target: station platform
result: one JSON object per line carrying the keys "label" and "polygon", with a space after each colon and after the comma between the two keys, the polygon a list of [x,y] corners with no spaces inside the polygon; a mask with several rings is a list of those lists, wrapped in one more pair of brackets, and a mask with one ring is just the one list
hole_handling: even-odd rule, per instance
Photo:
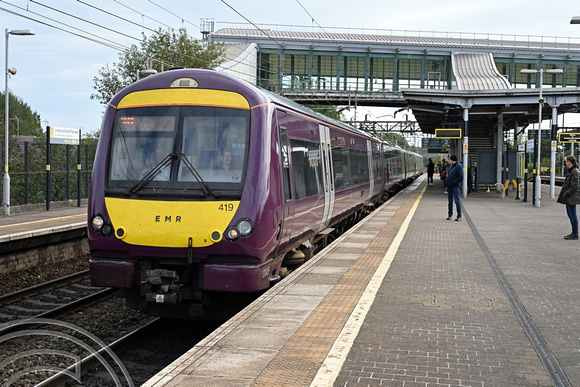
{"label": "station platform", "polygon": [[37,235],[40,233],[49,233],[68,228],[87,227],[87,207],[85,205],[80,207],[69,207],[56,209],[48,211],[40,211],[18,212],[9,216],[4,215],[0,216],[0,243],[16,238],[22,239]]}
{"label": "station platform", "polygon": [[87,231],[87,205],[80,207],[71,207],[61,208],[49,211],[40,211],[18,212],[8,216],[0,215],[0,273],[8,273],[12,271],[30,268],[40,264],[55,262],[65,257],[69,248],[66,243],[73,243],[70,248],[76,249],[88,254],[88,244],[86,239]]}
{"label": "station platform", "polygon": [[147,382],[145,386],[423,386],[431,385],[452,386],[580,385],[580,241],[563,239],[571,230],[564,206],[549,198],[548,186],[543,190],[541,207],[502,197],[496,192],[476,192],[463,199],[463,221],[447,221],[447,198],[440,179],[431,187],[421,178],[389,201],[202,341]]}

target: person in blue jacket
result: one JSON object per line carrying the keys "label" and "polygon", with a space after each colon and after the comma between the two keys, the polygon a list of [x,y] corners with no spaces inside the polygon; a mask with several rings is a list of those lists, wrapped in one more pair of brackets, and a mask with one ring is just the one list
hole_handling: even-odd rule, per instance
{"label": "person in blue jacket", "polygon": [[445,184],[447,188],[448,198],[448,215],[447,220],[451,220],[453,215],[453,202],[455,202],[457,211],[457,216],[456,221],[461,221],[462,217],[462,210],[460,201],[459,197],[461,184],[462,184],[464,176],[463,170],[463,166],[459,163],[456,155],[452,155],[450,158],[450,168],[445,180]]}

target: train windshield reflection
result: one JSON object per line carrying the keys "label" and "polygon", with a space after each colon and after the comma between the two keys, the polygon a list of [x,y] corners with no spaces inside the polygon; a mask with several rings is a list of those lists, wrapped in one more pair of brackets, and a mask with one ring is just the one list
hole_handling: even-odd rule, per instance
{"label": "train windshield reflection", "polygon": [[236,109],[204,107],[178,107],[172,106],[123,109],[118,111],[115,118],[109,164],[108,188],[130,188],[139,182],[168,155],[177,154],[181,157],[171,157],[171,162],[165,163],[161,171],[157,171],[144,188],[189,189],[204,189],[209,186],[219,189],[241,189],[244,177],[249,137],[249,112]]}

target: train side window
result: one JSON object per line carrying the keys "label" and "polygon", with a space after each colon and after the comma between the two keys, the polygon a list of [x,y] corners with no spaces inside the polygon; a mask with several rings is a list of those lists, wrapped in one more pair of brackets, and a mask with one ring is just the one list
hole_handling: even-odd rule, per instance
{"label": "train side window", "polygon": [[372,156],[373,164],[374,178],[377,179],[381,178],[380,172],[381,174],[380,159],[380,153],[376,152],[373,152]]}
{"label": "train side window", "polygon": [[345,183],[343,167],[344,165],[342,148],[335,146],[332,149],[332,159],[333,169],[334,175],[335,189],[339,189],[344,187]]}
{"label": "train side window", "polygon": [[291,150],[296,199],[299,199],[323,193],[322,175],[320,152],[320,148],[318,143],[307,141],[291,139]]}
{"label": "train side window", "polygon": [[358,184],[369,181],[369,177],[368,170],[369,166],[368,159],[368,155],[366,151],[356,150],[350,150],[350,158],[352,181],[353,184]]}

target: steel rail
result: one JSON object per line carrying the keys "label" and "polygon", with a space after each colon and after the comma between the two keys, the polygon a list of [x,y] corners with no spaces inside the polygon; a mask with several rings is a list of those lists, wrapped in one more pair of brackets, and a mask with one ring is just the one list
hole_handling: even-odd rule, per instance
{"label": "steel rail", "polygon": [[88,276],[88,269],[80,272],[65,276],[40,284],[36,285],[3,295],[0,296],[0,305],[4,305],[18,300],[27,297],[40,293],[40,292],[48,290],[84,277]]}

